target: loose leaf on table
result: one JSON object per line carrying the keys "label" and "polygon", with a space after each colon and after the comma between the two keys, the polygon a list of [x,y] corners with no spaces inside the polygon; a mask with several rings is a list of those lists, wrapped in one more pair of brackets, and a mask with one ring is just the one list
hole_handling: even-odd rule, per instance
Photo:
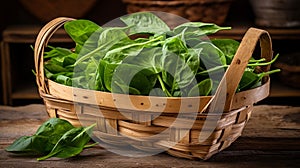
{"label": "loose leaf on table", "polygon": [[77,155],[84,149],[86,144],[90,141],[90,135],[94,126],[97,124],[94,124],[90,126],[85,128],[83,127],[74,128],[66,132],[59,140],[48,155],[39,158],[36,160],[42,161],[40,160],[45,160],[51,157],[66,158],[72,157]]}
{"label": "loose leaf on table", "polygon": [[65,120],[63,120],[56,118],[51,118],[40,126],[34,135],[30,136],[25,136],[21,137],[15,141],[14,142],[13,144],[6,148],[6,151],[16,153],[22,153],[32,155],[36,155],[45,154],[51,151],[54,146],[56,143],[65,132],[73,128],[74,128],[70,123]]}

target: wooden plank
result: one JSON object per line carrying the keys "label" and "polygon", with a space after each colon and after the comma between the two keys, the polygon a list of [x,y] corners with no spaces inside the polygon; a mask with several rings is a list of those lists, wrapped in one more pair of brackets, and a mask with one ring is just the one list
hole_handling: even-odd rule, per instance
{"label": "wooden plank", "polygon": [[0,44],[1,46],[1,68],[2,74],[1,72],[2,80],[2,85],[3,101],[4,105],[10,105],[12,104],[11,97],[11,70],[10,57],[9,44],[2,41]]}
{"label": "wooden plank", "polygon": [[300,137],[300,107],[278,106],[269,106],[265,105],[255,106],[251,117],[241,137],[228,148],[217,154],[207,161],[190,160],[174,157],[164,153],[140,158],[138,157],[129,157],[117,155],[98,146],[85,150],[78,156],[68,159],[64,159],[52,158],[48,161],[38,162],[34,156],[21,156],[5,152],[4,148],[10,144],[15,139],[20,136],[33,134],[41,123],[48,119],[44,106],[39,104],[18,107],[0,106],[0,167],[91,167],[95,166],[102,167],[190,167],[198,167],[202,166],[211,167],[240,167],[242,163],[247,167],[298,167],[300,163],[300,147],[299,143]]}

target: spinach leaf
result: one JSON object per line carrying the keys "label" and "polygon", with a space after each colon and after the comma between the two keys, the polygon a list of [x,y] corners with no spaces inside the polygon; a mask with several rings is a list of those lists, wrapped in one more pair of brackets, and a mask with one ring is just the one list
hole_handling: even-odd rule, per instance
{"label": "spinach leaf", "polygon": [[5,149],[7,152],[18,153],[16,154],[33,155],[41,155],[46,153],[50,151],[54,145],[52,147],[52,144],[47,144],[49,138],[42,136],[32,135],[34,136],[23,136],[14,141],[12,145],[11,145]]}
{"label": "spinach leaf", "polygon": [[56,143],[65,132],[73,128],[74,128],[68,121],[56,118],[51,118],[40,126],[34,135],[30,136],[25,136],[21,137],[15,141],[14,141],[12,145],[11,145],[6,148],[6,151],[15,153],[19,153],[31,155],[36,155],[45,154],[51,151],[54,146]]}
{"label": "spinach leaf", "polygon": [[52,50],[45,52],[44,53],[44,59],[56,57],[61,57],[72,54],[71,50],[69,49],[58,47],[46,46]]}
{"label": "spinach leaf", "polygon": [[185,36],[190,37],[190,36],[195,37],[196,37],[213,34],[221,30],[227,30],[232,28],[230,27],[221,27],[217,25],[212,23],[194,22],[186,22],[174,28],[173,31],[175,34],[179,34],[185,31]]}
{"label": "spinach leaf", "polygon": [[63,75],[58,75],[57,74],[56,79],[55,81],[61,84],[63,84],[67,86],[72,86],[72,79],[70,77]]}
{"label": "spinach leaf", "polygon": [[137,65],[131,64],[125,64],[123,63],[118,66],[115,70],[111,80],[112,80],[112,91],[113,93],[134,94],[149,95],[150,92],[154,86],[156,82],[156,75],[154,72]]}
{"label": "spinach leaf", "polygon": [[99,72],[99,76],[97,73],[97,82],[96,84],[97,88],[105,87],[105,89],[111,92],[112,90],[112,78],[115,71],[115,70],[119,64],[110,63],[104,60],[100,60],[100,64],[98,74]]}
{"label": "spinach leaf", "polygon": [[72,21],[71,21],[64,24],[64,28],[65,30],[68,34],[74,41],[76,44],[76,51],[79,52],[84,44],[87,40],[95,31],[99,29],[101,30],[102,29],[99,25],[89,20],[80,19]]}
{"label": "spinach leaf", "polygon": [[124,16],[120,18],[126,25],[131,26],[130,30],[129,35],[142,33],[146,33],[159,34],[165,32],[170,31],[170,29],[167,24],[163,21],[157,16],[152,13],[148,12],[138,12],[140,13],[129,14],[131,15]]}
{"label": "spinach leaf", "polygon": [[48,155],[39,158],[36,160],[42,161],[40,160],[45,160],[51,157],[66,158],[72,157],[77,155],[84,149],[86,144],[88,143],[90,139],[90,135],[94,126],[96,126],[96,124],[94,124],[90,126],[85,128],[83,127],[74,128],[66,132],[59,140]]}
{"label": "spinach leaf", "polygon": [[[115,27],[117,28],[107,28],[102,31],[99,36],[99,38],[94,37],[87,41],[87,43],[88,47],[84,46],[85,50],[79,53],[78,60],[77,60],[74,65],[76,66],[83,61],[93,57],[96,59],[102,59],[109,50],[115,45],[123,41],[127,41],[130,40],[126,33],[124,32],[128,29],[127,27],[123,28]],[[97,46],[93,45],[93,43],[98,45]]]}
{"label": "spinach leaf", "polygon": [[238,87],[238,91],[241,91],[253,88],[255,85],[256,87],[258,82],[259,83],[264,76],[269,75],[273,73],[279,72],[281,70],[277,69],[274,69],[276,70],[267,71],[269,72],[264,72],[257,74],[254,72],[250,70],[246,70],[243,75]]}
{"label": "spinach leaf", "polygon": [[238,41],[231,39],[214,39],[212,40],[211,40],[213,44],[217,47],[225,54],[226,58],[226,63],[229,65],[231,62],[238,48],[240,43]]}
{"label": "spinach leaf", "polygon": [[195,48],[201,50],[200,56],[201,68],[204,69],[208,69],[213,68],[219,66],[226,65],[226,58],[223,52],[217,47],[210,42],[202,42],[200,43],[193,48]]}
{"label": "spinach leaf", "polygon": [[205,96],[209,95],[212,90],[213,84],[212,80],[208,78],[204,80],[203,80],[196,85],[189,91],[188,96],[192,97],[193,96]]}
{"label": "spinach leaf", "polygon": [[[171,96],[162,79],[161,74],[163,70],[162,59],[163,52],[162,51],[161,47],[153,47],[151,48],[144,48],[138,55],[134,56],[130,56],[126,57],[123,61],[123,63],[135,65],[139,67],[138,69],[140,70],[144,69],[146,71],[143,71],[147,77],[148,81],[149,83],[150,81],[150,85],[154,87],[156,83],[157,79],[159,81],[160,87],[165,94],[167,96]],[[161,92],[154,92],[152,96],[156,96],[155,95],[154,93],[159,93],[159,95],[162,95]]]}
{"label": "spinach leaf", "polygon": [[163,56],[162,57],[162,67],[163,65],[162,77],[163,81],[170,87],[170,92],[173,97],[175,92],[188,86],[195,80],[195,75],[183,58],[171,52],[164,52]]}
{"label": "spinach leaf", "polygon": [[123,59],[127,57],[128,56],[135,56],[139,54],[143,48],[148,47],[156,47],[154,46],[158,44],[155,42],[159,42],[160,45],[161,41],[161,38],[162,40],[163,36],[157,36],[157,37],[150,39],[146,41],[137,43],[138,42],[131,43],[127,45],[124,45],[120,47],[108,51],[103,59],[113,63],[121,63]]}

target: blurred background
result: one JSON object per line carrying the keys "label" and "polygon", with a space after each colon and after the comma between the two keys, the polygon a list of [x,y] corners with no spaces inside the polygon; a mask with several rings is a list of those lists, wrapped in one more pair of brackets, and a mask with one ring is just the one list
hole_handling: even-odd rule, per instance
{"label": "blurred background", "polygon": [[[299,9],[300,5],[298,0],[269,0],[264,1],[256,0],[167,0],[160,1],[150,0],[111,0],[107,1],[103,0],[11,0],[2,2],[0,9],[0,19],[1,63],[0,104],[14,106],[32,103],[42,103],[37,91],[35,83],[35,78],[31,70],[34,68],[33,56],[33,52],[30,46],[34,44],[35,38],[40,28],[45,24],[56,17],[61,16],[88,19],[102,25],[109,21],[128,13],[147,10],[156,10],[170,12],[184,17],[192,21],[214,22],[223,26],[231,26],[233,30],[217,33],[215,37],[226,38],[232,38],[237,40],[241,40],[244,34],[249,27],[255,27],[266,29],[270,33],[273,40],[274,54],[280,53],[280,58],[274,66],[274,68],[281,68],[282,72],[271,77],[272,81],[270,97],[260,103],[277,104],[286,104],[298,106],[300,94],[299,83],[299,62],[300,54],[298,47],[300,36],[300,16]],[[70,46],[74,45],[62,30],[53,39],[52,44],[59,46]]]}

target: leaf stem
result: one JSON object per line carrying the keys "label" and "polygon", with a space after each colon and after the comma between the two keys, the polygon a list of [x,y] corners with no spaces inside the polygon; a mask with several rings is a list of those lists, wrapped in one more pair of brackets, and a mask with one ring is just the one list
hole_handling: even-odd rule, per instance
{"label": "leaf stem", "polygon": [[[263,66],[269,65],[275,62],[279,56],[279,54],[277,54],[271,61],[267,62],[261,63],[262,60],[264,60],[264,58],[257,60],[257,62],[252,64],[250,63],[246,66],[248,67]],[[199,75],[205,75],[205,74],[214,72],[223,68],[227,68],[231,65],[224,65],[220,66],[217,66],[213,68],[203,71],[196,73]]]}
{"label": "leaf stem", "polygon": [[172,96],[166,88],[162,79],[160,75],[158,73],[157,75],[158,79],[163,91],[168,97],[172,97]]}

